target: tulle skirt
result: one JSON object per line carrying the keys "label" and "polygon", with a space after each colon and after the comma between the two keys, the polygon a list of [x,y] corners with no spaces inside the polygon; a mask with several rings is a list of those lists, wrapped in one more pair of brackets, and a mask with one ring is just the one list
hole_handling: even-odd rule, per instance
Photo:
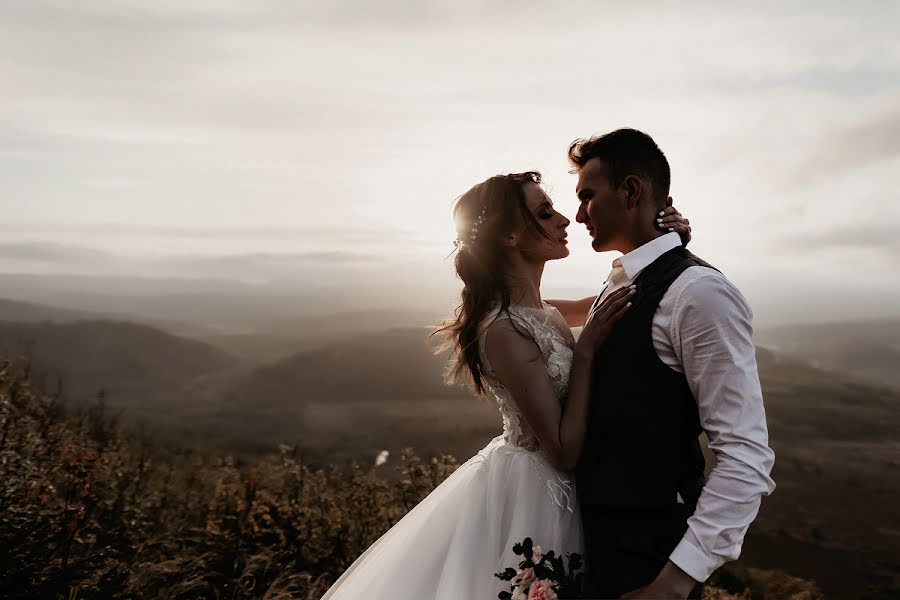
{"label": "tulle skirt", "polygon": [[552,550],[563,554],[583,551],[583,537],[574,488],[567,475],[557,470],[544,455],[507,443],[501,436],[491,441],[483,450],[463,464],[428,496],[362,554],[326,593],[322,600],[360,600],[365,598],[400,600],[460,600],[488,600],[509,589],[507,584],[494,577],[494,573],[516,566],[521,559],[513,553],[512,546],[528,536],[545,551]]}

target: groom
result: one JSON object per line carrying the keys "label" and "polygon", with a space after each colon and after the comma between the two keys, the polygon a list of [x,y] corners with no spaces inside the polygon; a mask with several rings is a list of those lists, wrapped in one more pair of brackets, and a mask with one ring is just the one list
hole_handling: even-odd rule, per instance
{"label": "groom", "polygon": [[[762,496],[775,489],[770,474],[773,464],[752,340],[751,310],[738,289],[713,267],[683,248],[678,234],[660,231],[659,214],[667,205],[671,173],[664,154],[647,134],[631,129],[621,129],[601,136],[573,142],[568,156],[578,176],[577,193],[580,204],[576,219],[588,228],[595,252],[620,251],[598,302],[622,286],[637,285],[633,305],[598,352],[587,435],[576,473],[586,544],[588,598],[699,598],[703,583],[724,562],[738,558],[744,534],[758,512]],[[698,436],[705,431],[717,462],[707,478]]]}

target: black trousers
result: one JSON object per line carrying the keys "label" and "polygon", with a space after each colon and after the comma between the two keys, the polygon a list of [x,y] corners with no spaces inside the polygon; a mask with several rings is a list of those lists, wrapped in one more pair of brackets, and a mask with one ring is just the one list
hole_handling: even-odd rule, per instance
{"label": "black trousers", "polygon": [[[624,594],[645,586],[653,581],[668,561],[668,557],[681,540],[687,528],[687,519],[694,513],[694,507],[682,504],[674,504],[670,507],[659,509],[614,510],[585,503],[581,507],[585,540],[585,597],[592,599],[618,598]],[[688,598],[700,598],[702,594],[702,585],[697,585]]]}

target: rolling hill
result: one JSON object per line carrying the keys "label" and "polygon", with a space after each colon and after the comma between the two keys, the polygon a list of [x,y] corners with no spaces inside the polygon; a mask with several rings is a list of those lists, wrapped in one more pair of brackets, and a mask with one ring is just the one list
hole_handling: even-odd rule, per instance
{"label": "rolling hill", "polygon": [[760,329],[754,335],[755,342],[779,353],[789,355],[826,370],[847,373],[871,384],[892,386],[900,390],[900,319],[881,319],[877,320],[781,326],[777,328]]}
{"label": "rolling hill", "polygon": [[[474,401],[464,390],[443,385],[444,358],[433,355],[426,344],[424,329],[399,329],[333,340],[265,364],[237,359],[212,345],[170,335],[145,326],[101,321],[70,323],[0,323],[0,353],[21,352],[25,340],[33,339],[32,353],[37,369],[63,376],[68,394],[88,396],[100,386],[108,390],[111,406],[127,407],[126,415],[142,420],[162,437],[179,443],[247,453],[273,449],[280,441],[300,445],[309,461],[321,464],[357,460],[369,463],[382,448],[393,452],[410,445],[423,454],[450,452],[463,459],[472,455],[500,430],[499,417],[491,402]],[[765,397],[771,443],[776,452],[775,479],[779,488],[765,501],[745,543],[743,559],[747,564],[784,570],[819,582],[830,597],[889,598],[900,590],[896,565],[900,563],[900,516],[895,493],[900,487],[900,391],[871,384],[858,375],[818,368],[792,355],[760,347],[757,361]],[[284,336],[282,352],[291,350],[290,336]]]}
{"label": "rolling hill", "polygon": [[[493,404],[473,399],[464,389],[442,384],[446,359],[432,353],[426,343],[425,329],[398,329],[346,339],[312,350],[304,351],[276,362],[208,381],[205,389],[199,391],[205,405],[221,404],[213,419],[222,426],[211,426],[213,439],[222,440],[215,445],[250,449],[261,443],[271,445],[279,441],[298,442],[312,453],[312,458],[339,460],[374,457],[380,450],[398,451],[406,446],[414,446],[427,453],[448,452],[462,456],[471,454],[499,431],[499,420]],[[224,426],[235,421],[243,423],[241,439],[233,439],[234,430]]]}
{"label": "rolling hill", "polygon": [[68,322],[85,319],[96,318],[100,315],[86,311],[67,309],[29,302],[24,302],[0,298],[0,321],[21,322],[61,321]]}
{"label": "rolling hill", "polygon": [[55,390],[61,381],[64,400],[76,406],[91,401],[102,388],[110,409],[124,410],[127,420],[146,421],[151,425],[165,423],[185,398],[181,392],[205,377],[238,368],[242,362],[219,349],[194,340],[177,337],[148,326],[126,322],[81,320],[67,323],[45,322],[17,323],[0,321],[0,354],[10,357],[28,354],[34,372],[40,376],[49,390]]}
{"label": "rolling hill", "polygon": [[[77,406],[91,401],[102,388],[109,408],[122,411],[125,422],[138,423],[166,441],[241,453],[269,451],[282,442],[297,443],[308,449],[310,459],[340,461],[373,456],[385,448],[394,452],[412,444],[424,452],[470,454],[499,431],[496,410],[490,404],[474,400],[463,390],[442,384],[445,359],[433,355],[426,345],[425,329],[396,330],[345,338],[259,366],[259,356],[247,351],[248,358],[240,358],[204,342],[179,337],[139,324],[105,321],[78,321],[69,323],[36,322],[22,323],[0,322],[0,355],[29,354],[34,370],[52,391],[61,380],[66,400]],[[282,351],[312,345],[313,341],[284,336]]]}
{"label": "rolling hill", "polygon": [[900,512],[896,500],[896,490],[900,488],[900,407],[900,393],[893,389],[868,385],[845,375],[812,368],[805,362],[761,350],[757,354],[765,399],[770,440],[777,457],[773,474],[778,489],[766,499],[745,543],[744,560],[764,568],[779,567],[797,575],[817,579],[829,597],[890,598],[900,592],[900,581],[895,565],[900,564]]}
{"label": "rolling hill", "polygon": [[88,310],[65,308],[54,305],[0,298],[0,322],[32,323],[39,322],[72,323],[82,321],[110,321],[135,323],[144,325],[161,330],[176,336],[199,337],[210,333],[208,327],[192,325],[183,322],[160,318],[149,318],[142,315],[123,312],[96,310]]}
{"label": "rolling hill", "polygon": [[[830,596],[888,598],[899,588],[894,567],[900,560],[900,525],[895,490],[900,488],[900,446],[895,433],[900,430],[900,391],[865,383],[846,374],[814,368],[807,362],[759,348],[758,362],[766,403],[771,443],[777,455],[774,475],[779,489],[765,501],[746,543],[745,563],[770,568],[779,568],[820,582]],[[254,435],[275,440],[292,419],[292,432],[313,458],[370,460],[379,447],[393,450],[410,444],[425,453],[446,450],[464,458],[472,455],[499,429],[498,418],[490,406],[467,398],[464,392],[439,385],[443,362],[426,350],[421,330],[396,330],[385,334],[364,336],[303,353],[244,374],[227,382],[220,392],[225,404],[222,422],[254,423]]]}
{"label": "rolling hill", "polygon": [[240,333],[216,333],[199,336],[201,340],[224,349],[230,353],[260,364],[276,362],[304,351],[331,345],[337,340],[347,340],[351,345],[354,339],[375,334],[380,334],[386,330],[421,327],[437,323],[441,317],[436,313],[417,310],[383,310],[352,311],[315,315],[282,316],[278,322],[269,322]]}

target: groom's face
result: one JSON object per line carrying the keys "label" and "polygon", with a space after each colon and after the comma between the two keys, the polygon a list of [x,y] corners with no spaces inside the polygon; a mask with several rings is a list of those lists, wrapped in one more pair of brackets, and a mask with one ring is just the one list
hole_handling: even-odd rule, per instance
{"label": "groom's face", "polygon": [[606,166],[601,159],[595,158],[586,162],[580,170],[576,190],[579,201],[579,207],[576,217],[576,221],[585,225],[592,239],[592,248],[598,252],[616,250],[627,226],[626,196],[622,190],[613,189],[608,178]]}

